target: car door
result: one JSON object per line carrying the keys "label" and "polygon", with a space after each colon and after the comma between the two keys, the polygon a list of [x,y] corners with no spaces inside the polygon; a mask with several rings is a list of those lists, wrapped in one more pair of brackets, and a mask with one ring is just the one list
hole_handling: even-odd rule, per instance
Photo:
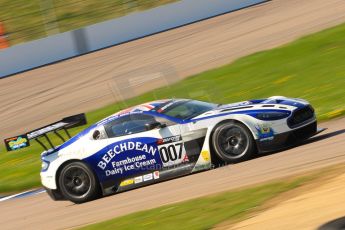
{"label": "car door", "polygon": [[[131,167],[135,171],[139,171],[144,172],[152,170],[164,170],[185,163],[190,162],[190,158],[194,158],[193,153],[199,154],[198,149],[195,153],[194,146],[199,143],[196,143],[188,137],[186,138],[188,140],[189,153],[192,155],[187,155],[185,141],[181,132],[181,125],[161,117],[148,114],[141,113],[137,114],[131,114],[105,129],[109,136],[113,137],[125,136],[126,141],[130,142],[135,140],[150,146],[149,151],[153,152],[152,147],[155,153],[153,159],[150,158],[154,164],[154,165],[147,162],[143,164],[140,162]],[[133,151],[127,151],[126,155],[132,156],[135,155],[140,154],[140,148],[137,148]],[[151,167],[146,167],[148,163]],[[146,155],[145,160],[149,159]],[[157,157],[156,150],[159,155]]]}
{"label": "car door", "polygon": [[[122,181],[127,178],[132,178],[139,175],[145,175],[146,173],[164,170],[164,168],[181,163],[185,157],[185,152],[182,138],[181,138],[179,125],[164,119],[159,118],[148,114],[139,113],[135,113],[122,116],[109,122],[104,125],[104,134],[98,136],[104,137],[99,140],[94,140],[95,144],[105,146],[87,159],[90,162],[95,166],[95,170],[99,176],[101,182],[114,183],[113,181]],[[148,176],[145,180],[153,180],[154,177]]]}
{"label": "car door", "polygon": [[167,125],[157,130],[159,139],[157,141],[157,148],[159,152],[161,160],[161,166],[163,170],[175,167],[181,164],[190,161],[187,155],[183,137],[181,130],[180,124],[177,124],[159,117],[155,118],[162,124]]}
{"label": "car door", "polygon": [[[131,114],[129,123],[125,125],[127,133],[131,138],[139,138],[148,144],[153,146],[157,151],[158,155],[159,156],[155,155],[156,164],[154,166],[153,170],[163,170],[169,167],[178,165],[188,160],[185,149],[182,136],[181,131],[180,125],[169,120],[149,114]],[[151,170],[145,170],[144,167],[144,171],[149,171]],[[138,166],[143,166],[139,164]]]}

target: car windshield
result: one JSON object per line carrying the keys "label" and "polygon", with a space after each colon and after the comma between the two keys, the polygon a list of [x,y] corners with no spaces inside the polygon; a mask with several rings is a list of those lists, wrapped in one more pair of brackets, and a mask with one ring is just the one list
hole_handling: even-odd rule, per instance
{"label": "car windshield", "polygon": [[184,120],[186,119],[190,119],[204,113],[217,107],[217,105],[212,103],[205,102],[193,100],[182,100],[178,101],[173,101],[168,103],[156,111],[160,113],[168,116]]}

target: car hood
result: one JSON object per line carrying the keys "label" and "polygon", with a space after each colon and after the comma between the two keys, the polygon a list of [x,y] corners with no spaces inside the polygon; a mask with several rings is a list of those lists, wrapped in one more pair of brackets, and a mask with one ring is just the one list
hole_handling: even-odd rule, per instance
{"label": "car hood", "polygon": [[216,108],[198,116],[192,119],[200,118],[206,116],[210,116],[218,114],[235,112],[253,110],[277,110],[292,111],[299,108],[302,108],[309,104],[307,101],[301,99],[289,98],[278,96],[268,98],[264,99],[251,100],[239,102],[228,104],[221,105]]}
{"label": "car hood", "polygon": [[228,108],[240,108],[245,106],[256,105],[262,105],[267,108],[272,107],[279,106],[283,108],[285,104],[285,106],[289,106],[296,107],[296,108],[303,107],[308,104],[308,102],[304,100],[300,99],[289,98],[281,97],[269,97],[271,98],[252,100],[239,102],[235,103],[227,104],[220,106],[214,110]]}

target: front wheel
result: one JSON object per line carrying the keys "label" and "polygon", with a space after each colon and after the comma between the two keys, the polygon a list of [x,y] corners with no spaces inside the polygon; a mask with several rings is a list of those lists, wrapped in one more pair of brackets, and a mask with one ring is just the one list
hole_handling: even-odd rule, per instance
{"label": "front wheel", "polygon": [[99,193],[99,186],[96,178],[94,174],[87,165],[81,162],[73,162],[66,165],[61,171],[59,178],[59,185],[61,192],[65,198],[75,203],[81,203],[92,200],[98,197]]}
{"label": "front wheel", "polygon": [[215,151],[216,156],[222,161],[226,163],[236,163],[247,160],[253,157],[255,149],[255,146],[253,138],[250,132],[247,127],[242,124],[233,122],[229,122],[220,125],[216,128],[213,134],[212,139],[212,144]]}

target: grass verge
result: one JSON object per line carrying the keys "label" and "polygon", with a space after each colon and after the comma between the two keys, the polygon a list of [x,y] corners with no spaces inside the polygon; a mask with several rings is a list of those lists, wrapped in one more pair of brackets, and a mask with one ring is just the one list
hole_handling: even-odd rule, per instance
{"label": "grass verge", "polygon": [[233,192],[228,192],[217,195],[196,199],[185,202],[165,206],[158,208],[140,212],[117,218],[82,228],[83,230],[104,229],[143,229],[167,229],[210,229],[215,225],[225,220],[240,218],[248,211],[262,204],[269,199],[281,193],[294,188],[302,184],[305,179],[303,178],[287,182],[279,182],[261,186]]}
{"label": "grass verge", "polygon": [[174,204],[168,205],[153,209],[139,212],[80,228],[84,230],[103,229],[115,229],[119,230],[132,229],[194,229],[209,229],[216,227],[219,229],[226,229],[232,224],[241,220],[250,213],[261,211],[275,205],[283,200],[283,196],[290,198],[321,184],[320,182],[334,177],[334,175],[339,175],[339,172],[344,173],[344,165],[328,167],[324,169],[298,176],[290,177],[280,182],[273,182],[249,188],[226,192]]}
{"label": "grass verge", "polygon": [[[263,98],[274,95],[280,95],[305,98],[311,102],[316,110],[319,120],[327,120],[345,114],[345,24],[308,36],[286,45],[278,48],[254,54],[240,59],[231,64],[196,75],[168,87],[157,89],[126,101],[114,104],[86,114],[90,124],[125,107],[160,98],[182,97],[213,101],[217,103],[227,103],[257,98]],[[38,153],[42,150],[35,142],[32,147],[17,152],[5,153],[3,148],[1,149],[2,155],[0,159],[0,193],[18,191],[40,185],[39,176],[40,165]],[[72,131],[75,133],[80,129]]]}

